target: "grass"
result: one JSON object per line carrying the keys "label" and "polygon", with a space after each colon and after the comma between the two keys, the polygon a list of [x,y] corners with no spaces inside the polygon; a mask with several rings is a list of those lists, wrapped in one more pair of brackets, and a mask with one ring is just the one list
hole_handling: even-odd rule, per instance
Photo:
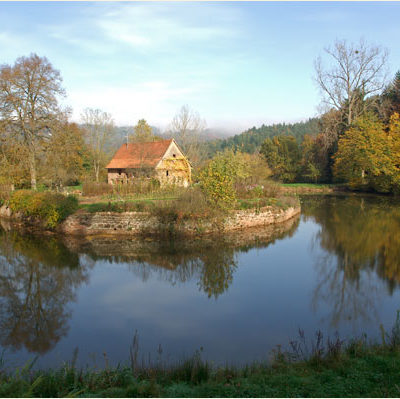
{"label": "grass", "polygon": [[112,201],[105,202],[87,203],[89,204],[80,203],[79,208],[87,211],[91,213],[102,212],[138,212],[151,211],[155,206],[155,200],[151,199],[145,200],[128,200],[123,202],[119,201],[111,202]]}
{"label": "grass", "polygon": [[190,358],[172,365],[166,365],[161,361],[162,349],[158,350],[159,358],[154,365],[138,365],[138,337],[136,333],[130,349],[130,365],[119,365],[113,368],[109,367],[107,356],[104,354],[105,367],[101,370],[82,369],[76,368],[77,350],[74,354],[72,361],[55,370],[32,370],[32,362],[12,373],[6,372],[3,363],[0,372],[0,397],[203,397],[396,397],[400,396],[400,324],[398,315],[395,324],[390,332],[382,331],[382,344],[368,343],[365,336],[346,343],[338,338],[325,340],[319,331],[310,343],[304,338],[304,334],[300,329],[298,340],[291,341],[289,350],[283,352],[279,346],[273,353],[273,360],[269,363],[265,362],[252,364],[240,367],[213,367],[201,358],[202,350],[198,351]]}
{"label": "grass", "polygon": [[312,188],[319,189],[332,188],[338,186],[335,184],[326,184],[306,183],[281,183],[281,186],[291,188],[291,187],[296,188]]}

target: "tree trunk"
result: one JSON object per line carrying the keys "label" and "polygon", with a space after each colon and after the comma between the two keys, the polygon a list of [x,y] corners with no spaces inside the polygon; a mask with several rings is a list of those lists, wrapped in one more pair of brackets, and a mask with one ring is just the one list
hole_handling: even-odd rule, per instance
{"label": "tree trunk", "polygon": [[350,127],[352,122],[352,111],[351,106],[349,103],[348,110],[348,127]]}
{"label": "tree trunk", "polygon": [[95,175],[96,181],[98,184],[99,180],[99,167],[97,164],[95,167]]}
{"label": "tree trunk", "polygon": [[35,154],[32,152],[31,151],[29,158],[29,164],[31,180],[31,188],[32,190],[36,190],[37,188],[36,173],[36,169]]}

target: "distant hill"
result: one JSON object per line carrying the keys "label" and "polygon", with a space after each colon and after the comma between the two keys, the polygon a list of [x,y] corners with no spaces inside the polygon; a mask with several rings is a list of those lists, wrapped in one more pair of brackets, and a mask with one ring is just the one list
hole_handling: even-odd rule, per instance
{"label": "distant hill", "polygon": [[[207,155],[211,158],[218,151],[222,151],[227,148],[239,149],[244,152],[253,153],[257,151],[266,138],[282,134],[287,135],[293,135],[300,143],[305,134],[315,135],[319,133],[319,118],[311,118],[307,121],[290,124],[283,123],[271,125],[263,125],[259,128],[253,127],[239,134],[232,136],[222,129],[218,129],[208,128],[203,131],[199,138],[203,143],[206,148]],[[131,135],[133,131],[133,126],[119,126],[115,128],[115,135],[112,141],[108,145],[106,150],[111,153],[115,152],[126,140],[126,135]],[[165,139],[171,138],[170,132],[161,132],[159,128],[151,126],[154,134]]]}
{"label": "distant hill", "polygon": [[218,151],[222,151],[227,148],[238,149],[247,153],[253,153],[257,151],[266,138],[270,138],[277,135],[293,135],[300,143],[305,134],[316,135],[319,133],[319,118],[311,118],[307,121],[290,124],[281,123],[267,126],[263,124],[262,126],[258,128],[254,127],[245,131],[242,133],[228,138],[209,141],[206,143],[208,156],[211,157]]}

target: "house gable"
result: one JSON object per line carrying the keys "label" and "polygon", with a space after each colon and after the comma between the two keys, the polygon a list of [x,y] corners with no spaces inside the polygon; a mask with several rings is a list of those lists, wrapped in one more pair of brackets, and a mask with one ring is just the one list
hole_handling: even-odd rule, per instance
{"label": "house gable", "polygon": [[169,159],[173,160],[174,158],[177,159],[186,158],[179,148],[174,140],[172,139],[170,144],[169,146],[160,160],[156,165],[156,169],[161,168],[164,160],[168,160]]}

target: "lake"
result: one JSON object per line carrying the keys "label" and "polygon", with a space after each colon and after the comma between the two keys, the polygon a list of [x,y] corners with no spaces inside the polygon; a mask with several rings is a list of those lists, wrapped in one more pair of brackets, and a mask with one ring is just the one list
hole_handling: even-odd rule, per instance
{"label": "lake", "polygon": [[136,331],[139,344],[138,358],[145,362],[158,360],[173,362],[201,350],[203,357],[217,365],[240,364],[269,358],[271,350],[280,345],[287,348],[290,340],[296,339],[300,327],[311,340],[318,329],[331,338],[337,332],[344,340],[365,333],[372,339],[380,338],[380,324],[389,330],[400,307],[400,202],[394,198],[368,196],[303,196],[301,216],[281,225],[255,229],[213,237],[185,240],[123,239],[100,237],[89,240],[26,235],[11,230],[3,220],[0,235],[0,342],[7,366],[19,366],[38,356],[36,367],[54,367],[72,359],[74,351],[78,350],[77,364],[104,367],[104,355],[112,365],[129,362],[129,351]]}

